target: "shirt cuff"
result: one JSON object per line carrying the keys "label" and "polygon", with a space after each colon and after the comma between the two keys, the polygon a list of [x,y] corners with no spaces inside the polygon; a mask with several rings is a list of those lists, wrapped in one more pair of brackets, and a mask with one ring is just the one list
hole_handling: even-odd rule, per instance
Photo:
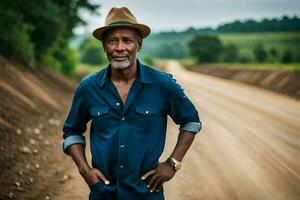
{"label": "shirt cuff", "polygon": [[190,132],[197,133],[201,130],[202,126],[202,122],[189,122],[185,124],[180,126],[179,130],[182,131],[186,131]]}
{"label": "shirt cuff", "polygon": [[72,135],[64,139],[63,144],[62,142],[62,146],[64,153],[68,154],[67,153],[67,151],[66,151],[68,147],[74,144],[82,144],[85,148],[86,144],[85,137],[81,135]]}

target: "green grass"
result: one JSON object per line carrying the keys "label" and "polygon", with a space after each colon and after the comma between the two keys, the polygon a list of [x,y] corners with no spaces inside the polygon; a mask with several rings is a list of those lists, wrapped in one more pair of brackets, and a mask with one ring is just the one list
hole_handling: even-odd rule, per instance
{"label": "green grass", "polygon": [[242,56],[246,56],[253,59],[253,49],[257,43],[261,43],[266,49],[268,52],[272,48],[276,49],[278,53],[277,57],[281,57],[284,51],[288,50],[296,60],[300,62],[300,32],[280,32],[278,33],[236,33],[218,34],[219,37],[223,44],[233,44],[237,46]]}
{"label": "green grass", "polygon": [[[272,68],[281,69],[285,69],[293,71],[300,71],[300,32],[279,32],[275,33],[229,33],[217,34],[224,45],[233,44],[238,48],[240,55],[246,57],[250,58],[250,63],[224,63],[204,64],[206,65],[226,67],[243,68],[252,69],[265,68],[269,69]],[[254,57],[253,53],[253,49],[257,43],[261,43],[265,48],[268,52],[271,48],[275,48],[277,51],[277,56],[274,58],[270,58],[264,63],[256,63]],[[285,50],[289,50],[294,58],[296,58],[296,63],[280,63],[280,60]],[[187,66],[191,65],[196,64],[196,60],[189,58],[185,59],[181,59],[180,61],[183,65]]]}

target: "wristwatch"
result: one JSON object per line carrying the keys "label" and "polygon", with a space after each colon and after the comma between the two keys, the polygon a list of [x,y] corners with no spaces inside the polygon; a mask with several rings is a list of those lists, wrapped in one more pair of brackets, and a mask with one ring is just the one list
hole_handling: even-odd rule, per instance
{"label": "wristwatch", "polygon": [[182,163],[171,157],[170,156],[167,160],[168,163],[172,166],[175,171],[177,171],[181,169],[182,165]]}

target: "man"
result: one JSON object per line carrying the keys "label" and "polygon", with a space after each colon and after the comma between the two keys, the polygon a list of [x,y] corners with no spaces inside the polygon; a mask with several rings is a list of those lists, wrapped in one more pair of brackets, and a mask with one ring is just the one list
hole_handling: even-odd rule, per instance
{"label": "man", "polygon": [[[144,24],[139,24],[134,16],[127,8],[112,8],[108,14],[104,26],[97,29],[93,32],[94,37],[101,41],[111,65],[102,70],[83,79],[76,90],[70,112],[63,126],[64,136],[63,150],[70,155],[76,164],[82,176],[91,189],[89,199],[94,200],[116,199],[123,200],[138,200],[142,199],[157,200],[164,199],[163,192],[163,183],[170,180],[181,167],[181,161],[192,143],[196,133],[200,131],[201,127],[197,111],[182,89],[170,75],[143,65],[137,59],[137,54],[142,46],[142,39],[150,35],[150,28]],[[162,163],[158,162],[164,148],[167,124],[167,114],[171,117],[175,123],[180,124],[180,131],[175,149],[168,159]],[[92,167],[88,165],[85,155],[85,139],[83,134],[86,130],[86,123],[91,120],[90,139],[92,159]]]}

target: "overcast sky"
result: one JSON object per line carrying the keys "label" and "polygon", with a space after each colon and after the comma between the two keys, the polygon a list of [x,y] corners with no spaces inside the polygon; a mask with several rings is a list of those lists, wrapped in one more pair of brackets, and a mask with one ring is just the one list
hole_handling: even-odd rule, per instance
{"label": "overcast sky", "polygon": [[96,28],[104,25],[105,18],[110,9],[114,6],[118,7],[127,6],[133,13],[139,22],[149,25],[154,33],[155,32],[170,30],[183,30],[191,26],[196,28],[207,27],[212,27],[214,28],[223,23],[231,22],[235,20],[255,19],[259,20],[266,17],[271,18],[276,17],[280,17],[283,15],[293,16],[295,15],[300,16],[300,0],[107,0],[103,1],[95,0],[89,0],[92,2],[100,2],[101,6],[99,10],[101,16],[92,16],[87,12],[82,13],[83,18],[89,23],[85,28],[76,28],[74,33],[90,33]]}

